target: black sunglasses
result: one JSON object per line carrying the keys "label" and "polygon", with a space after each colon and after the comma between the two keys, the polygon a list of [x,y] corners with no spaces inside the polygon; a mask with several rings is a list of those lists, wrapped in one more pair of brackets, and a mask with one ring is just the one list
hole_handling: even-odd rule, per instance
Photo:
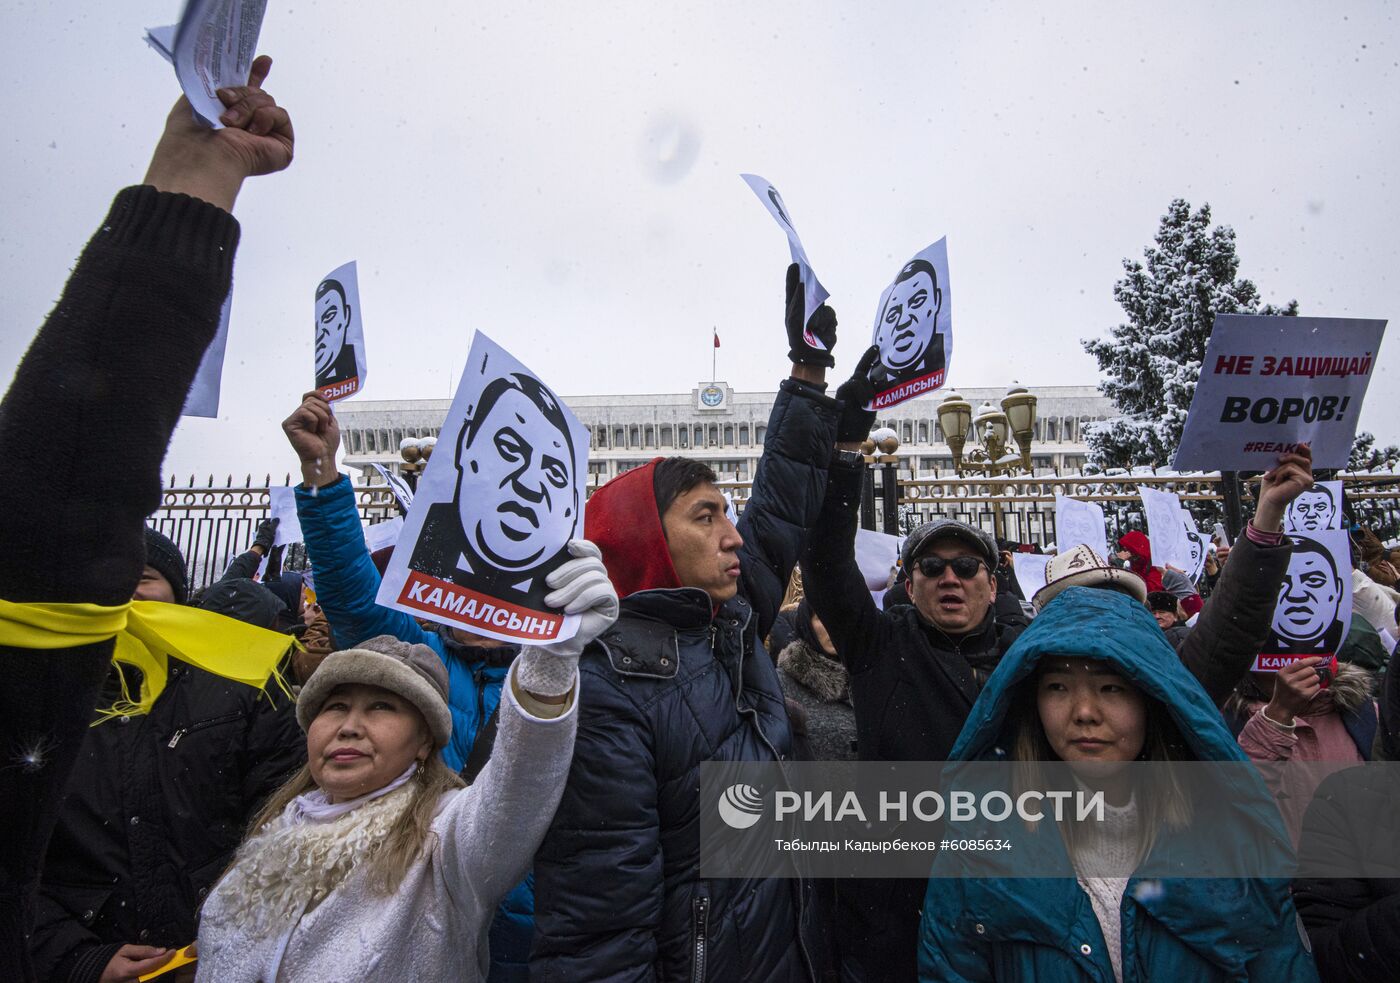
{"label": "black sunglasses", "polygon": [[951,566],[955,575],[960,579],[967,580],[976,576],[980,568],[987,565],[985,561],[976,557],[963,555],[952,559],[936,556],[924,556],[915,562],[923,576],[934,578],[941,577],[945,569]]}

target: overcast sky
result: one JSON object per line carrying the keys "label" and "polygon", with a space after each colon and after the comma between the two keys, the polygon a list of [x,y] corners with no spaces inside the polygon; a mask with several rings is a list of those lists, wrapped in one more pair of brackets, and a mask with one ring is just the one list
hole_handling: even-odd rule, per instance
{"label": "overcast sky", "polygon": [[[236,208],[242,228],[220,419],[182,422],[166,471],[285,473],[295,461],[276,427],[312,381],[312,294],[320,277],[356,259],[371,369],[364,399],[447,397],[475,330],[485,330],[564,394],[682,392],[710,374],[712,326],[722,338],[717,375],[741,390],[772,389],[786,369],[782,310],[786,241],[737,174],[756,171],[778,185],[841,320],[837,373],[843,378],[867,343],[879,293],[909,256],[946,234],[954,301],[952,386],[1095,384],[1098,369],[1078,343],[1122,320],[1111,293],[1125,256],[1139,257],[1173,196],[1211,205],[1216,219],[1237,229],[1243,271],[1270,301],[1299,300],[1303,314],[1387,318],[1400,314],[1400,177],[1400,35],[1387,3],[1021,3],[387,4],[271,0],[259,48],[277,60],[267,86],[296,122],[296,161],[287,173],[248,182]],[[0,381],[5,383],[116,188],[139,181],[176,87],[173,70],[141,42],[143,29],[177,20],[180,0],[6,0],[0,10],[0,168],[0,277],[7,314],[0,338]],[[1384,344],[1361,424],[1399,442],[1400,339]]]}

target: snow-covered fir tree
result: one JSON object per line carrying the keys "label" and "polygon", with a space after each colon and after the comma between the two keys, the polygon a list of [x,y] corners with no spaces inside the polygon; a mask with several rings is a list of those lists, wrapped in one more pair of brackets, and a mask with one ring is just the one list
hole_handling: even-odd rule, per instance
{"label": "snow-covered fir tree", "polygon": [[1209,204],[1193,212],[1187,200],[1175,199],[1161,220],[1154,244],[1144,251],[1145,262],[1124,259],[1125,276],[1115,284],[1114,293],[1128,320],[1111,329],[1109,337],[1082,341],[1087,351],[1095,357],[1104,376],[1098,388],[1113,401],[1121,415],[1086,427],[1090,464],[1096,468],[1125,468],[1141,465],[1168,466],[1178,444],[1197,381],[1215,314],[1297,314],[1296,300],[1281,308],[1261,304],[1254,283],[1237,277],[1239,265],[1233,228],[1211,225]]}
{"label": "snow-covered fir tree", "polygon": [[1394,469],[1400,462],[1400,447],[1393,444],[1379,449],[1374,446],[1376,439],[1372,433],[1364,431],[1356,434],[1350,454],[1347,470],[1355,472],[1362,471],[1384,471]]}

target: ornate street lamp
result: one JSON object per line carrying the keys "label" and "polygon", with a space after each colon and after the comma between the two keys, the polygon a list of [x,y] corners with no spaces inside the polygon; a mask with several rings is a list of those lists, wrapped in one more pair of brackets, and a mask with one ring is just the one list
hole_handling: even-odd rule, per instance
{"label": "ornate street lamp", "polygon": [[991,466],[995,468],[1005,451],[1009,430],[1007,415],[989,402],[983,402],[973,422],[976,436]]}
{"label": "ornate street lamp", "polygon": [[404,463],[400,470],[411,488],[416,491],[416,484],[433,452],[437,439],[433,437],[415,438],[409,437],[401,440],[399,448],[400,455]]}
{"label": "ornate street lamp", "polygon": [[955,471],[962,472],[962,456],[968,429],[971,424],[972,406],[955,391],[951,391],[940,403],[937,410],[939,424],[943,432],[945,440],[953,455],[953,464]]}
{"label": "ornate street lamp", "polygon": [[1001,405],[1020,451],[1022,467],[1029,473],[1033,473],[1031,450],[1036,413],[1037,397],[1014,381],[1001,403]]}

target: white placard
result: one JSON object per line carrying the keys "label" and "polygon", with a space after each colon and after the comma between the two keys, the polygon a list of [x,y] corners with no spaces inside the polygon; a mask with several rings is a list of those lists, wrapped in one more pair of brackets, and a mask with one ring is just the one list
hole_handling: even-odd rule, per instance
{"label": "white placard", "polygon": [[[740,174],[742,178],[777,222],[788,238],[791,260],[798,264],[804,288],[805,317],[809,318],[828,299],[829,294],[820,282],[811,266],[785,203],[776,188],[764,178],[753,174]],[[826,350],[825,344],[808,330],[804,320],[804,341],[808,346],[820,351]]]}
{"label": "white placard", "polygon": [[377,603],[493,638],[537,642],[562,641],[576,634],[579,618],[547,608],[542,600],[550,591],[544,577],[569,558],[566,541],[582,535],[589,433],[573,414],[526,366],[478,331],[437,447],[421,478],[401,537],[379,589]]}
{"label": "white placard", "polygon": [[1147,521],[1147,532],[1150,543],[1152,565],[1161,568],[1171,566],[1189,574],[1193,565],[1179,498],[1176,494],[1139,485],[1138,490],[1143,503]]}
{"label": "white placard", "polygon": [[1179,517],[1183,527],[1185,541],[1188,551],[1188,560],[1190,565],[1182,568],[1193,585],[1198,585],[1204,570],[1209,549],[1209,535],[1204,534],[1197,528],[1193,516],[1182,506]]}
{"label": "white placard", "polygon": [[213,339],[203,355],[182,411],[182,415],[206,418],[217,418],[220,399],[222,369],[225,357],[233,290],[231,286],[221,308],[219,325]]}
{"label": "white placard", "polygon": [[1289,506],[1285,514],[1285,531],[1311,535],[1324,530],[1342,528],[1343,513],[1342,508],[1342,481],[1315,481],[1313,486],[1299,495]]}
{"label": "white placard", "polygon": [[372,462],[371,467],[379,474],[391,491],[395,499],[405,513],[410,507],[413,500],[413,491],[403,477],[388,470],[384,465]]}
{"label": "white placard", "polygon": [[212,129],[224,128],[219,119],[226,108],[216,95],[217,89],[246,85],[253,61],[267,0],[187,0],[178,25],[147,29],[145,41],[174,67],[178,80],[198,120]]}
{"label": "white placard", "polygon": [[304,541],[296,508],[295,491],[292,487],[271,487],[269,491],[269,517],[279,519],[275,534],[274,546],[281,546]]}
{"label": "white placard", "polygon": [[880,349],[880,357],[870,372],[875,394],[867,409],[883,410],[912,398],[933,392],[944,385],[952,358],[952,302],[945,237],[927,247],[902,266],[894,281],[882,292],[871,341]]}
{"label": "white placard", "polygon": [[855,542],[856,561],[868,589],[873,591],[886,589],[894,566],[897,562],[903,538],[882,532],[857,528]]}
{"label": "white placard", "polygon": [[1217,314],[1173,466],[1174,470],[1269,470],[1280,454],[1293,451],[1299,443],[1310,443],[1314,468],[1344,468],[1348,460],[1359,416],[1387,322],[1381,320]]}
{"label": "white placard", "polygon": [[384,548],[395,546],[402,533],[404,526],[404,520],[402,516],[395,516],[387,520],[366,526],[364,532],[367,549],[372,553]]}
{"label": "white placard", "polygon": [[1344,530],[1325,530],[1306,536],[1294,534],[1292,555],[1280,589],[1268,639],[1253,667],[1257,670],[1276,671],[1302,658],[1315,655],[1331,657],[1338,652],[1349,629],[1352,612],[1352,597],[1349,537]]}
{"label": "white placard", "polygon": [[1081,501],[1058,493],[1055,497],[1056,507],[1056,532],[1055,541],[1058,554],[1066,553],[1078,544],[1088,545],[1105,561],[1109,556],[1107,544],[1106,525],[1103,509],[1096,503]]}
{"label": "white placard", "polygon": [[1013,572],[1026,600],[1032,599],[1035,593],[1046,585],[1046,566],[1053,557],[1040,554],[1016,552],[1011,554]]}
{"label": "white placard", "polygon": [[330,402],[346,398],[362,391],[367,380],[367,362],[356,263],[352,261],[334,270],[318,283],[315,294],[314,359],[316,388]]}

